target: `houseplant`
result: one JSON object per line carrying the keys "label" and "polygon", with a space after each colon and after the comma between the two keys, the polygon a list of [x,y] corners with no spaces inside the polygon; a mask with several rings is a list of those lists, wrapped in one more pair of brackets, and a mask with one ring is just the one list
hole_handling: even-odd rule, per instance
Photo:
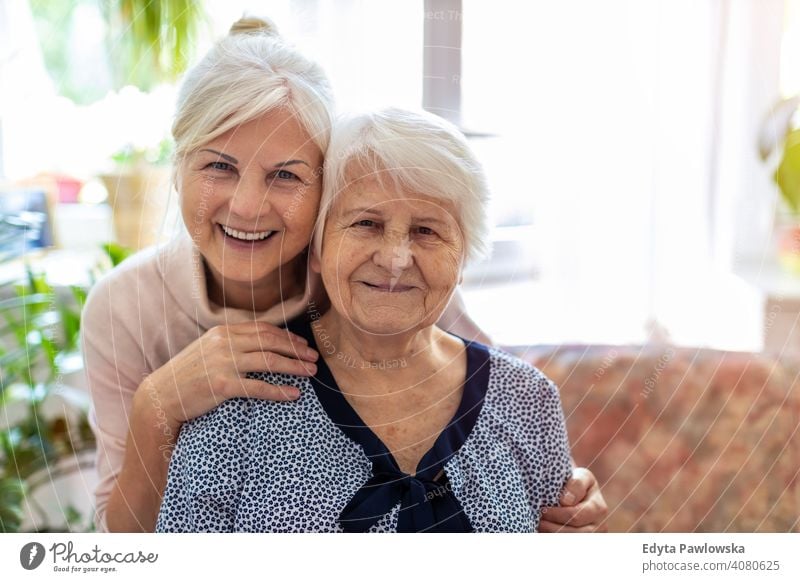
{"label": "houseplant", "polygon": [[[162,136],[146,135],[152,111],[170,109],[175,97],[169,98],[166,106],[160,97],[171,92],[170,87],[185,70],[202,38],[211,32],[202,0],[85,0],[81,2],[38,2],[31,5],[46,66],[63,95],[78,103],[88,105],[102,99],[103,105],[96,109],[98,115],[106,115],[110,109],[115,114],[108,122],[115,130],[114,135],[133,142],[122,147],[122,143],[107,144],[106,152],[121,148],[111,157],[115,163],[112,169],[103,168],[100,177],[109,193],[117,239],[126,246],[138,249],[158,242],[158,235],[171,198],[169,172],[162,159],[163,144],[156,143]],[[104,31],[95,52],[102,53],[87,69],[70,60],[81,23],[86,20],[87,12],[95,16]],[[165,133],[169,128],[168,122],[162,126]],[[132,131],[119,129],[133,125]],[[119,119],[136,120],[130,124]]]}
{"label": "houseplant", "polygon": [[169,163],[171,152],[171,142],[165,139],[152,149],[128,145],[113,155],[114,170],[100,175],[109,195],[108,202],[112,209],[116,239],[125,248],[140,249],[157,243],[163,233],[163,225],[168,216],[175,212],[175,200],[170,196],[171,188],[171,175]]}
{"label": "houseplant", "polygon": [[202,2],[195,0],[113,0],[101,3],[108,28],[109,48],[115,64],[116,86],[134,85],[146,91],[163,82],[174,82],[185,69],[190,59],[201,27],[205,20]]}
{"label": "houseplant", "polygon": [[[118,90],[131,84],[147,92],[160,84],[174,82],[191,60],[194,49],[206,23],[203,1],[195,0],[55,0],[47,2],[29,2],[45,66],[58,87],[60,94],[78,104],[87,105],[103,98],[110,89]],[[71,61],[76,46],[89,46],[93,52],[106,52],[92,56],[93,62],[88,66],[101,68],[87,76],[84,64],[77,66]],[[96,18],[104,23],[105,33],[96,39],[90,27],[88,36],[83,32],[87,24],[92,27]]]}
{"label": "houseplant", "polygon": [[[5,426],[0,431],[0,532],[17,531],[22,524],[25,504],[36,514],[37,529],[66,528],[69,524],[51,524],[44,510],[34,501],[33,494],[44,482],[42,472],[48,473],[47,479],[53,479],[67,471],[70,464],[76,470],[82,467],[78,458],[82,452],[91,450],[94,443],[85,415],[79,413],[76,420],[65,415],[49,416],[43,413],[44,403],[58,391],[62,393],[70,388],[60,385],[64,362],[78,350],[79,311],[86,294],[85,290],[77,287],[71,289],[71,298],[60,295],[50,286],[42,275],[36,274],[28,265],[26,282],[9,282],[2,286],[6,299],[0,301],[0,313],[3,322],[0,355],[2,374],[0,381],[0,401]],[[74,512],[67,511],[74,519]]]}
{"label": "houseplant", "polygon": [[779,262],[789,272],[800,276],[800,95],[780,101],[769,113],[759,136],[759,152],[763,161],[770,162],[776,166],[773,177],[780,193],[781,203],[776,216],[776,232]]}
{"label": "houseplant", "polygon": [[[82,531],[91,528],[91,516],[82,514],[73,507],[59,503],[58,512],[49,512],[37,502],[37,492],[58,480],[92,467],[91,456],[96,444],[86,416],[88,396],[69,387],[62,379],[79,360],[80,313],[88,290],[77,286],[57,290],[28,263],[23,281],[8,281],[0,285],[0,358],[0,512],[0,533],[19,531],[25,522],[37,531]],[[129,252],[113,243],[104,247],[112,265],[121,262]]]}
{"label": "houseplant", "polygon": [[[206,20],[202,2],[195,0],[113,0],[103,4],[108,31],[109,51],[114,63],[115,86],[133,85],[143,91],[149,91],[160,83],[172,83],[182,74],[191,59],[200,31]],[[175,199],[171,194],[169,164],[169,141],[164,140],[155,147],[127,146],[112,156],[116,164],[115,170],[100,176],[109,194],[109,202],[112,207],[117,240],[124,246],[139,249],[157,243],[163,233],[163,227],[176,213]]]}

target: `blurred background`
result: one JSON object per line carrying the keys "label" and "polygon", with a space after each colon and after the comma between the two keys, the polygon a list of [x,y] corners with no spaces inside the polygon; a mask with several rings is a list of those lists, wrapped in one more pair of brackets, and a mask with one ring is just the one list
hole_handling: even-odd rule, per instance
{"label": "blurred background", "polygon": [[[509,346],[606,346],[589,368],[599,381],[625,346],[661,346],[778,358],[782,363],[800,359],[800,116],[800,0],[576,0],[515,2],[510,0],[170,0],[0,0],[0,312],[4,316],[0,414],[5,472],[0,480],[0,525],[44,529],[83,526],[91,475],[78,469],[91,463],[91,434],[80,411],[87,406],[76,340],[82,299],[96,277],[135,250],[166,240],[180,227],[169,182],[170,127],[180,74],[244,13],[271,17],[284,36],[325,67],[344,110],[390,105],[428,109],[460,125],[486,168],[491,187],[492,257],[469,268],[463,289],[468,311],[496,342]],[[660,354],[643,369],[640,380],[661,377]],[[58,484],[52,470],[59,462],[73,485]],[[31,483],[50,492],[31,495]],[[64,493],[72,486],[78,501]]]}

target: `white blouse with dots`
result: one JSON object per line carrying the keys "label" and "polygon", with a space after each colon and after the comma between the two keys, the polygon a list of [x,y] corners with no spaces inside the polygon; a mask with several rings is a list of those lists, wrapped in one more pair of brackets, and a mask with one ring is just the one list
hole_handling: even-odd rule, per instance
{"label": "white blouse with dots", "polygon": [[[248,375],[276,385],[293,385],[300,389],[301,397],[292,403],[240,398],[230,399],[208,413],[184,424],[169,466],[168,480],[156,527],[158,532],[535,532],[543,509],[557,504],[559,492],[571,473],[571,461],[564,419],[556,386],[535,367],[500,351],[467,340],[467,375],[461,403],[454,417],[421,460],[413,477],[400,471],[389,450],[361,419],[342,395],[322,357],[318,362],[318,374],[310,378],[264,373]],[[288,327],[317,348],[309,322],[296,322]]]}

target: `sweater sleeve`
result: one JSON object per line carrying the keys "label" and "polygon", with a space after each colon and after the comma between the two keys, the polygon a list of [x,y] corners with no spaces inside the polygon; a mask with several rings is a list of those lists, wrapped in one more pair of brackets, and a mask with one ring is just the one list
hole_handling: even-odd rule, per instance
{"label": "sweater sleeve", "polygon": [[127,292],[125,279],[112,272],[93,287],[83,308],[81,331],[81,344],[88,386],[92,397],[92,407],[89,413],[89,421],[97,440],[96,466],[99,479],[95,492],[95,525],[98,532],[108,532],[105,517],[106,506],[123,463],[133,397],[138,386],[148,371],[140,345],[135,336],[137,311],[135,305],[126,300]]}

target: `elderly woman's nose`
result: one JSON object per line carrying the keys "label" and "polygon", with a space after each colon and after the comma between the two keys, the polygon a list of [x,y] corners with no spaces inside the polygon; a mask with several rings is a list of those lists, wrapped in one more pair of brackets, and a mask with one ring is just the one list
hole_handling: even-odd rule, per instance
{"label": "elderly woman's nose", "polygon": [[243,219],[254,219],[269,212],[270,206],[268,195],[268,189],[263,181],[249,180],[242,180],[234,192],[229,205],[231,213]]}
{"label": "elderly woman's nose", "polygon": [[404,269],[410,266],[413,261],[413,256],[410,239],[407,233],[397,233],[387,232],[385,236],[381,239],[373,256],[375,263],[391,272]]}

